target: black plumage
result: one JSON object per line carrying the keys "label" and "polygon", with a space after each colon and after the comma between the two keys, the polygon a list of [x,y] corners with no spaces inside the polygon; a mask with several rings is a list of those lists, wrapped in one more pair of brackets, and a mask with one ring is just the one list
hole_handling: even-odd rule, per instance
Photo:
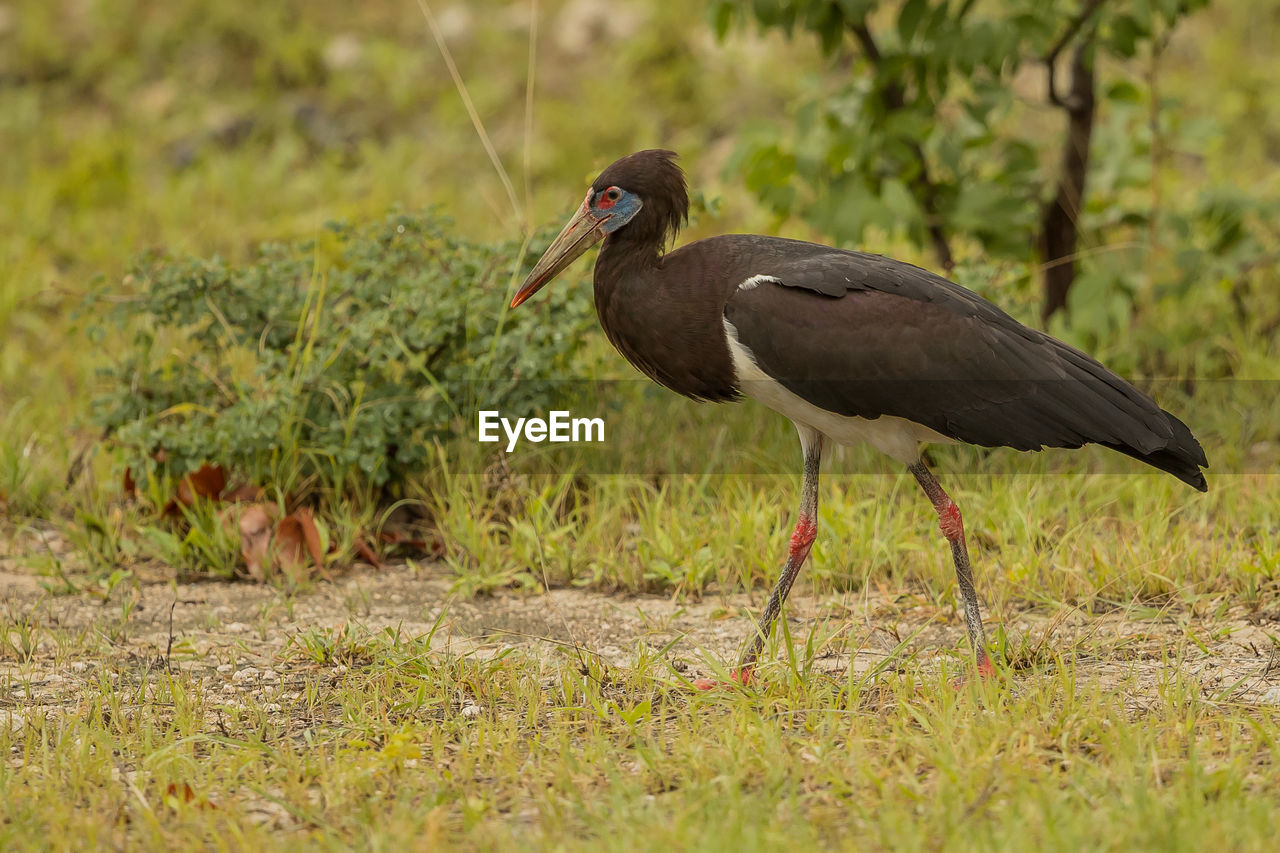
{"label": "black plumage", "polygon": [[1122,452],[1204,490],[1205,454],[1188,427],[1144,393],[1083,352],[1020,323],[983,298],[931,272],[890,258],[794,240],[752,235],[726,235],[700,241],[663,253],[688,216],[688,194],[673,151],[649,150],[626,156],[605,169],[592,185],[581,207],[511,301],[517,306],[592,244],[604,240],[593,274],[597,316],[611,342],[639,370],[674,391],[698,400],[725,401],[754,395],[795,420],[806,456],[801,509],[785,567],[739,670],[745,679],[812,543],[816,522],[818,465],[825,442],[854,440],[870,424],[882,449],[890,445],[930,497],[952,549],[968,627],[981,672],[991,671],[959,510],[918,457],[920,437],[1023,450],[1098,444]]}
{"label": "black plumage", "polygon": [[1092,442],[1120,451],[1171,473],[1200,490],[1207,488],[1201,469],[1208,461],[1186,425],[1159,407],[1150,397],[1084,353],[1018,321],[977,295],[926,270],[883,257],[774,238],[729,236],[708,242],[745,241],[759,274],[770,276],[775,283],[732,292],[723,312],[764,371],[799,396],[830,412],[872,419],[885,415],[903,417],[955,440],[982,446],[1034,450],[1046,447],[1076,448]]}

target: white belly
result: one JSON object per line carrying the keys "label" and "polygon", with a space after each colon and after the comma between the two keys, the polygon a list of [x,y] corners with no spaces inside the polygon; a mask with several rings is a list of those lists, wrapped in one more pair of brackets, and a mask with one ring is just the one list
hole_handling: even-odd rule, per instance
{"label": "white belly", "polygon": [[908,466],[919,460],[919,446],[920,442],[953,443],[951,439],[923,425],[901,418],[887,415],[872,419],[837,414],[818,407],[798,396],[761,370],[750,350],[738,341],[736,328],[726,319],[724,323],[730,351],[740,390],[743,394],[790,418],[796,424],[814,429],[841,445],[865,443]]}

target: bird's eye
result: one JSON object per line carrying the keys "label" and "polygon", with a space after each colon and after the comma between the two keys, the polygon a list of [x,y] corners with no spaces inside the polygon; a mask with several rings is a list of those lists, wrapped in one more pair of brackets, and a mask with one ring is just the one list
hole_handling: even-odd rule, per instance
{"label": "bird's eye", "polygon": [[595,208],[602,210],[606,210],[613,207],[620,199],[622,195],[622,191],[617,186],[611,186],[600,193],[595,202]]}

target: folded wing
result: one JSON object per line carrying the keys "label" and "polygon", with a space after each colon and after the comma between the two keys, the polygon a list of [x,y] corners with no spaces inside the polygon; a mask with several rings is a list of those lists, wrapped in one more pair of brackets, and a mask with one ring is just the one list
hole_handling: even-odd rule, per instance
{"label": "folded wing", "polygon": [[1207,488],[1200,467],[1208,467],[1204,452],[1186,425],[1158,406],[1150,397],[1084,353],[1020,323],[975,294],[923,269],[872,254],[831,250],[827,253],[781,254],[765,263],[750,285],[736,289],[727,302],[724,316],[763,371],[809,403],[840,414],[872,419],[885,415],[905,418],[957,440],[983,446],[1036,450],[1046,447],[1076,448],[1090,442],[1110,447],[1170,473],[1198,489]]}

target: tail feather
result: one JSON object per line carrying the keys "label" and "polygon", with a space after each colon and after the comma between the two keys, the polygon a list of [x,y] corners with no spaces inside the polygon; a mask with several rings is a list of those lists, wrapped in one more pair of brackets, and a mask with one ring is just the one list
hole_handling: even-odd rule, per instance
{"label": "tail feather", "polygon": [[1203,448],[1185,424],[1173,415],[1162,411],[1174,435],[1165,447],[1151,452],[1144,452],[1127,444],[1107,443],[1103,445],[1171,474],[1201,492],[1207,491],[1207,483],[1201,469],[1210,467]]}

